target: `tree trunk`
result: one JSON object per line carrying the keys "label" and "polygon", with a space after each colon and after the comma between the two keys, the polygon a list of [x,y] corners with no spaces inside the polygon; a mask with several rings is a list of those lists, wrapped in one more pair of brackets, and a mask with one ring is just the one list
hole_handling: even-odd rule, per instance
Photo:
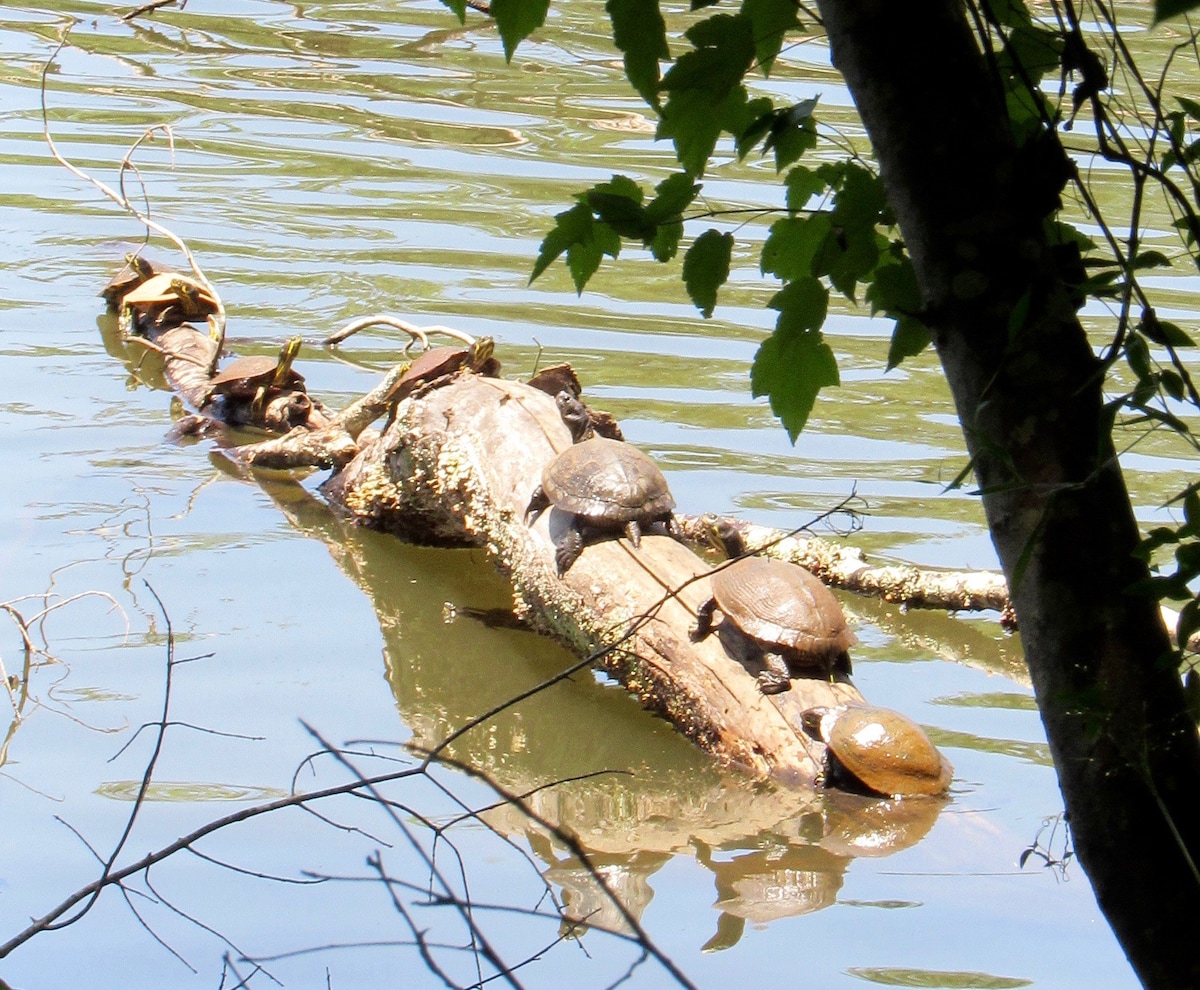
{"label": "tree trunk", "polygon": [[[1192,854],[1200,848],[1200,739],[1185,709],[1181,683],[1155,601],[1125,593],[1148,569],[1131,555],[1140,537],[1102,409],[1103,370],[1092,351],[1043,232],[1046,197],[1058,191],[1055,179],[1029,168],[1011,141],[1003,100],[957,0],[938,0],[916,5],[877,0],[818,0],[837,67],[845,77],[875,149],[892,207],[917,272],[928,324],[952,390],[981,491],[991,534],[1007,577],[1035,690],[1056,767],[1077,851],[1102,907],[1144,985],[1159,987],[1200,987],[1200,958],[1191,942],[1194,919],[1200,915],[1200,878]],[[1022,326],[1010,328],[1011,316],[1026,299],[1030,307]]]}

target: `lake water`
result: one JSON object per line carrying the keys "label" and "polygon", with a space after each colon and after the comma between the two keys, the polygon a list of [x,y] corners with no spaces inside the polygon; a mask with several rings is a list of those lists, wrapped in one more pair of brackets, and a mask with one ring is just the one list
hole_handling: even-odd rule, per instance
{"label": "lake water", "polygon": [[[121,864],[251,802],[349,780],[316,738],[351,747],[362,772],[381,773],[405,741],[427,745],[573,661],[549,640],[472,617],[506,608],[510,591],[479,552],[420,549],[346,527],[313,495],[320,479],[242,478],[209,443],[171,442],[172,398],[155,386],[154,364],[120,342],[97,294],[141,233],[109,200],[52,161],[42,138],[39,76],[67,24],[75,24],[47,79],[50,127],[65,156],[110,184],[128,147],[153,123],[174,128],[174,158],[161,138],[135,155],[154,217],[184,236],[229,308],[229,343],[241,353],[272,353],[293,333],[315,339],[375,311],[493,336],[507,372],[569,359],[591,398],[662,464],[683,512],[720,511],[791,529],[856,491],[865,514],[852,540],[878,559],[936,567],[995,567],[978,501],[945,486],[964,466],[963,443],[939,368],[928,354],[885,376],[888,326],[844,310],[827,324],[844,385],[826,393],[794,448],[764,402],[749,399],[748,366],[772,319],[754,257],[768,221],[738,218],[736,270],[712,320],[699,319],[673,266],[657,267],[633,249],[605,266],[578,298],[561,263],[528,285],[540,238],[577,190],[619,171],[651,184],[672,171],[669,156],[625,88],[595,0],[556,5],[548,25],[506,66],[497,33],[476,15],[462,29],[439,3],[195,1],[128,26],[100,3],[66,0],[0,9],[0,451],[0,601],[99,592],[56,611],[34,630],[54,655],[33,665],[0,771],[0,942],[94,877],[123,831],[151,748],[166,673],[165,604],[177,645],[171,696],[171,727]],[[573,832],[661,950],[698,986],[1136,987],[1079,866],[1018,861],[1034,842],[1055,862],[1064,855],[1060,797],[1016,642],[987,617],[914,614],[842,595],[858,634],[856,681],[865,695],[923,723],[957,768],[950,801],[937,814],[810,798],[727,775],[614,687],[583,673],[497,716],[455,743],[452,755],[515,793],[603,770],[628,771],[569,782],[531,797],[539,813]],[[39,935],[0,964],[11,986],[218,986],[225,953],[252,987],[270,983],[243,953],[287,986],[436,986],[378,875],[430,883],[403,835],[495,799],[480,781],[441,770],[394,787],[395,818],[347,797],[319,809],[350,832],[297,810],[271,815],[195,844],[204,855],[262,875],[344,877],[316,885],[283,884],[182,854],[105,896],[76,926]],[[450,829],[436,864],[466,877],[474,903],[546,910],[545,890],[604,924],[616,919],[567,850],[509,811]],[[518,973],[523,986],[607,986],[638,961],[629,945],[595,930],[553,948],[558,922],[480,907],[480,923],[510,963],[546,951]],[[312,392],[337,408],[367,389],[400,357],[394,335],[371,330],[335,352],[307,346],[299,360]],[[816,42],[787,50],[765,91],[797,100],[819,93],[827,121],[851,126],[847,96]],[[704,184],[713,205],[766,209],[783,203],[770,163],[723,158]],[[1166,447],[1143,447],[1126,461],[1141,518],[1155,519],[1185,470]],[[447,907],[414,909],[436,943],[462,943],[462,930]],[[20,637],[7,623],[0,644],[6,674],[23,678]],[[667,969],[652,960],[632,968],[631,986],[673,986]],[[469,953],[434,947],[455,981],[474,979]],[[1180,280],[1173,319],[1193,323],[1196,289]],[[149,255],[183,264],[164,241]],[[28,618],[40,599],[15,604]]]}

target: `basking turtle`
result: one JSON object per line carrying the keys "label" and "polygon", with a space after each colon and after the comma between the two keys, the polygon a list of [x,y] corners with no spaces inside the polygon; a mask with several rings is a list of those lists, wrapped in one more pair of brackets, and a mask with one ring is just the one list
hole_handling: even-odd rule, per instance
{"label": "basking turtle", "polygon": [[[208,389],[201,404],[202,408],[218,397],[252,402],[252,410],[260,410],[272,396],[286,389],[303,389],[304,378],[291,367],[302,343],[301,338],[295,337],[286,342],[277,359],[264,355],[249,356],[236,359],[210,379]],[[256,419],[252,412],[251,419]]]}
{"label": "basking turtle", "polygon": [[746,556],[745,542],[739,532],[729,521],[706,517],[709,540],[724,550],[733,562],[715,571],[711,578],[713,596],[699,607],[696,626],[691,633],[692,642],[700,642],[714,630],[713,613],[719,608],[725,620],[723,631],[738,638],[751,655],[760,659],[765,667],[756,680],[763,695],[788,691],[793,675],[818,673],[827,678],[851,673],[851,663],[847,650],[857,642],[834,595],[816,576],[798,565],[765,557]]}
{"label": "basking turtle", "polygon": [[808,709],[802,716],[805,732],[826,744],[828,757],[825,783],[887,796],[936,795],[947,791],[954,769],[914,721],[894,710],[862,704],[826,708]]}
{"label": "basking turtle", "polygon": [[441,347],[425,351],[412,362],[398,380],[395,395],[398,402],[422,385],[464,369],[494,377],[499,371],[499,362],[494,356],[494,341],[491,336],[478,338],[470,347]]}
{"label": "basking turtle", "polygon": [[102,290],[100,294],[111,309],[116,309],[124,296],[158,273],[153,264],[139,254],[127,253],[125,257],[125,264],[109,281]]}
{"label": "basking turtle", "polygon": [[624,531],[635,548],[640,546],[641,527],[662,521],[673,536],[678,528],[672,512],[675,503],[662,472],[646,454],[630,444],[594,435],[585,405],[565,390],[556,395],[556,405],[572,433],[574,444],[557,455],[544,469],[541,483],[534,491],[524,516],[529,525],[550,505],[572,515],[571,523],[557,544],[555,558],[559,576],[563,575],[581,554],[587,529],[604,532]]}

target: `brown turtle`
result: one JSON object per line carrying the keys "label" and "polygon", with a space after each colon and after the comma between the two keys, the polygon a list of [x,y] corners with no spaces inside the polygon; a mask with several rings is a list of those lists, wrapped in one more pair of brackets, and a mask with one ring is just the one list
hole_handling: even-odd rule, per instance
{"label": "brown turtle", "polygon": [[403,399],[422,385],[464,369],[494,377],[499,371],[499,362],[494,356],[494,339],[486,336],[478,339],[471,346],[434,348],[418,355],[397,381],[396,400]]}
{"label": "brown turtle", "polygon": [[862,704],[833,707],[808,709],[802,716],[804,730],[826,745],[828,757],[825,783],[853,790],[860,790],[891,797],[943,794],[948,790],[954,769],[914,721],[895,710]]}
{"label": "brown turtle", "polygon": [[99,293],[111,309],[116,309],[125,295],[158,273],[153,264],[139,254],[129,253],[125,256],[126,263],[109,281]]}
{"label": "brown turtle", "polygon": [[769,558],[748,556],[740,532],[728,521],[710,517],[705,520],[710,540],[730,557],[733,562],[715,571],[711,577],[712,597],[698,608],[697,623],[690,636],[693,642],[701,641],[714,630],[713,615],[718,608],[723,616],[722,635],[733,636],[741,652],[761,661],[764,668],[757,678],[759,689],[766,695],[788,691],[792,676],[818,674],[827,678],[852,672],[848,649],[857,642],[833,593],[817,578],[801,566]]}
{"label": "brown turtle", "polygon": [[295,337],[285,343],[277,359],[264,355],[247,356],[236,359],[210,379],[201,407],[206,406],[218,397],[234,400],[251,401],[257,406],[261,406],[274,395],[286,389],[303,389],[304,377],[293,369],[292,365],[302,343],[301,338]]}
{"label": "brown turtle", "polygon": [[587,531],[624,532],[635,548],[640,546],[641,527],[664,521],[671,535],[678,535],[673,513],[674,501],[662,472],[646,454],[630,444],[594,435],[585,406],[565,389],[556,395],[556,404],[575,441],[546,465],[541,483],[534,491],[524,516],[529,525],[550,505],[571,515],[570,523],[556,544],[557,574],[564,574],[581,554]]}

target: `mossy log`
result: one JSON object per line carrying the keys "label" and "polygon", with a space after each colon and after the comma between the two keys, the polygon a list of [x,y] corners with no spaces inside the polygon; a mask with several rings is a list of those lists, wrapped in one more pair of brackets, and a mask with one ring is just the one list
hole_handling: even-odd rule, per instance
{"label": "mossy log", "polygon": [[559,639],[580,656],[595,655],[597,664],[639,698],[646,707],[667,717],[679,730],[722,761],[799,784],[813,785],[823,766],[824,748],[803,731],[800,714],[809,707],[862,700],[850,680],[795,679],[789,692],[769,697],[760,694],[754,679],[757,668],[734,659],[718,636],[697,644],[688,639],[698,605],[708,598],[711,565],[674,538],[650,532],[636,551],[624,536],[592,542],[561,580],[554,567],[554,539],[568,519],[555,508],[528,528],[523,515],[545,465],[572,441],[549,394],[521,383],[461,373],[445,384],[403,401],[388,429],[323,486],[323,492],[362,523],[417,542],[481,546],[513,583],[515,612],[531,625]]}

